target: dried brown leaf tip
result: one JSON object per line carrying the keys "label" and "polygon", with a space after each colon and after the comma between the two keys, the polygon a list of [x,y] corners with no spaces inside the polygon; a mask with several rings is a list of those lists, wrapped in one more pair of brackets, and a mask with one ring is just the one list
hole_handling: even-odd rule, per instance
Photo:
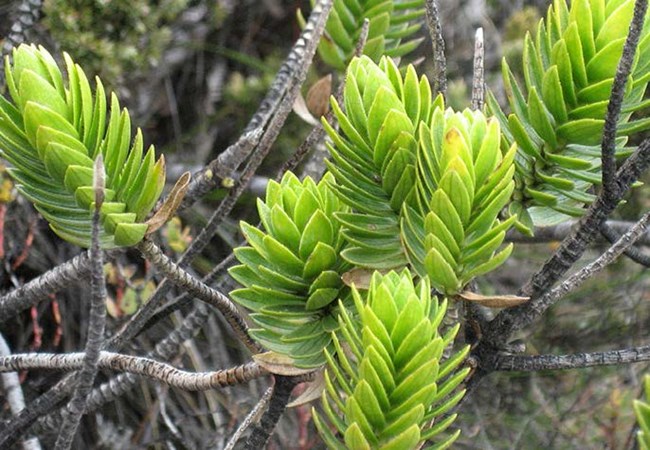
{"label": "dried brown leaf tip", "polygon": [[313,381],[305,383],[305,388],[298,396],[298,397],[286,406],[290,408],[300,406],[311,402],[321,397],[323,391],[325,387],[324,368],[315,372]]}
{"label": "dried brown leaf tip", "polygon": [[153,233],[165,224],[174,214],[180,205],[188,189],[191,178],[191,174],[189,172],[185,172],[177,181],[160,209],[146,222],[148,226],[147,235]]}
{"label": "dried brown leaf tip", "polygon": [[267,352],[253,355],[253,359],[257,364],[270,373],[277,375],[288,376],[296,376],[309,374],[314,371],[313,367],[308,369],[296,367],[293,359],[287,356],[273,352]]}
{"label": "dried brown leaf tip", "polygon": [[468,291],[464,291],[456,296],[458,299],[472,302],[491,308],[507,308],[520,305],[530,300],[530,297],[526,297],[511,295],[496,295],[488,296],[475,293]]}
{"label": "dried brown leaf tip", "polygon": [[356,268],[342,274],[341,278],[344,284],[351,288],[354,284],[355,289],[365,290],[369,289],[371,279],[373,275],[376,271],[383,275],[389,272],[386,270],[379,270],[360,268]]}
{"label": "dried brown leaf tip", "polygon": [[332,90],[332,75],[328,74],[320,79],[315,83],[312,86],[309,90],[306,97],[306,104],[308,109],[312,115],[318,118],[326,114],[329,110],[329,100]]}

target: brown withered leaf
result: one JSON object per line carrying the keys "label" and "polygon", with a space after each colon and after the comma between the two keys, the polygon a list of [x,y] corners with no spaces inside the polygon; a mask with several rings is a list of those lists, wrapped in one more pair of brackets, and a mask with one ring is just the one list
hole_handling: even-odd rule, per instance
{"label": "brown withered leaf", "polygon": [[315,371],[313,368],[309,369],[299,368],[294,365],[294,361],[288,356],[269,351],[251,356],[255,362],[270,373],[278,375],[289,376],[293,376],[304,375]]}
{"label": "brown withered leaf", "polygon": [[314,380],[306,383],[306,389],[295,399],[286,406],[290,407],[295,407],[303,405],[308,403],[321,397],[321,395],[325,387],[324,370],[325,369],[321,369],[316,372],[314,376]]}
{"label": "brown withered leaf", "polygon": [[465,291],[457,295],[459,299],[480,304],[480,305],[492,308],[507,308],[517,306],[526,302],[530,299],[530,297],[526,297],[511,295],[501,295],[487,296],[468,291]]}
{"label": "brown withered leaf", "polygon": [[307,106],[304,97],[299,92],[294,101],[293,106],[293,111],[304,121],[308,124],[312,126],[316,126],[319,122],[310,112]]}
{"label": "brown withered leaf", "polygon": [[188,189],[191,177],[190,172],[185,172],[178,180],[170,192],[161,208],[146,222],[148,226],[146,235],[153,233],[165,224],[174,214],[177,209],[180,205]]}
{"label": "brown withered leaf", "polygon": [[349,287],[355,286],[358,289],[368,289],[373,271],[368,269],[356,268],[342,274],[341,278],[344,283]]}
{"label": "brown withered leaf", "polygon": [[[369,289],[370,283],[372,276],[375,271],[374,269],[356,268],[342,274],[341,278],[344,284],[351,288],[353,284],[358,289],[366,290]],[[383,274],[387,273],[389,271],[383,270],[378,271]]]}
{"label": "brown withered leaf", "polygon": [[320,79],[312,85],[307,94],[306,99],[306,105],[311,114],[317,118],[326,115],[329,109],[329,101],[332,90],[332,75],[328,74]]}

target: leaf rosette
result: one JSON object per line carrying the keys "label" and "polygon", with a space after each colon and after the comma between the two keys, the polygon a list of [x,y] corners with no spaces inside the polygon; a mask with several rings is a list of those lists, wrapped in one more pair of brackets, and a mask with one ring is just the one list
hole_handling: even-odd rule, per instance
{"label": "leaf rosette", "polygon": [[268,183],[265,201],[258,200],[258,210],[264,231],[245,222],[241,222],[241,229],[249,245],[235,249],[235,255],[241,264],[230,269],[230,274],[245,288],[232,291],[231,296],[238,303],[252,312],[251,319],[258,327],[250,331],[251,335],[269,350],[291,357],[299,367],[313,367],[325,364],[323,348],[332,348],[331,332],[338,328],[337,316],[339,307],[335,300],[341,297],[343,285],[340,274],[346,267],[339,254],[343,246],[343,238],[339,231],[339,224],[333,218],[333,213],[347,210],[329,188],[335,180],[327,173],[317,185],[309,176],[302,182],[288,171],[279,183],[272,181]]}
{"label": "leaf rosette", "polygon": [[106,172],[105,201],[101,207],[101,219],[103,226],[99,237],[102,248],[136,245],[143,238],[148,228],[144,220],[160,196],[165,182],[164,160],[162,156],[156,162],[153,146],[143,155],[143,139],[139,128],[132,141],[130,116],[126,110],[121,111],[117,98],[112,94],[110,113],[107,124],[107,109],[105,92],[99,79],[95,78],[96,90],[94,96],[84,71],[64,53],[67,72],[67,82],[52,56],[42,47],[22,45],[13,51],[11,64],[7,56],[5,67],[7,83],[13,103],[0,96],[0,152],[13,165],[9,170],[20,192],[34,203],[35,207],[48,221],[53,231],[66,241],[89,248],[91,240],[91,212],[94,208],[93,161],[102,153]]}
{"label": "leaf rosette", "polygon": [[[488,98],[489,108],[501,121],[508,146],[515,141],[518,146],[516,185],[510,212],[519,216],[519,226],[525,231],[531,232],[533,225],[552,225],[573,216],[580,216],[595,197],[591,191],[592,186],[600,183],[600,145],[608,102],[614,78],[634,10],[634,0],[573,0],[569,9],[565,0],[555,0],[549,10],[545,20],[541,20],[534,37],[528,33],[524,42],[523,64],[524,88],[519,85],[504,58],[503,77],[511,112],[506,118],[492,94]],[[650,33],[647,16],[625,94],[617,131],[617,156],[623,157],[630,153],[625,145],[630,134],[650,128],[650,118],[638,119],[632,114],[648,106],[643,98],[650,76]]]}
{"label": "leaf rosette", "polygon": [[499,122],[495,118],[488,119],[479,111],[466,110],[461,113],[436,108],[429,124],[420,124],[416,171],[415,205],[404,203],[401,224],[402,236],[410,264],[421,277],[428,276],[432,285],[440,292],[450,295],[458,294],[471,279],[493,270],[504,262],[511,253],[512,243],[500,250],[507,230],[513,225],[514,217],[501,221],[498,215],[510,200],[514,187],[514,160],[517,148],[513,145],[504,155],[500,149],[501,135]]}
{"label": "leaf rosette", "polygon": [[[318,46],[318,52],[325,63],[343,72],[354,55],[356,45],[359,39],[364,20],[369,19],[368,37],[362,52],[377,63],[383,55],[395,58],[401,57],[411,52],[422,42],[422,38],[410,39],[422,26],[420,19],[424,16],[424,0],[335,0],[326,24],[325,33]],[[298,20],[304,26],[305,20],[299,12]],[[312,7],[316,0],[312,0]]]}
{"label": "leaf rosette", "polygon": [[407,262],[399,235],[399,217],[402,205],[408,199],[415,184],[415,169],[418,144],[416,134],[420,123],[429,121],[435,105],[442,105],[442,97],[432,100],[429,82],[424,76],[419,79],[413,67],[408,65],[404,77],[390,58],[382,58],[378,65],[366,56],[353,59],[348,69],[344,95],[345,113],[336,101],[332,99],[332,107],[340,126],[338,132],[323,119],[323,123],[334,144],[327,144],[331,155],[328,167],[338,183],[333,189],[342,201],[351,207],[351,212],[336,214],[343,227],[343,233],[350,245],[342,254],[343,258],[357,266],[373,269],[403,268]]}
{"label": "leaf rosette", "polygon": [[[461,432],[444,433],[456,418],[456,414],[444,416],[464,396],[464,390],[458,388],[470,369],[458,369],[468,352],[469,346],[443,361],[443,349],[450,345],[459,329],[458,325],[441,337],[439,327],[445,314],[447,302],[430,297],[430,284],[425,278],[415,287],[407,270],[399,274],[391,272],[384,276],[375,272],[366,297],[353,287],[352,292],[357,315],[353,316],[346,309],[341,309],[340,332],[333,336],[337,354],[327,351],[328,363],[322,400],[323,414],[314,413],[315,423],[327,447],[335,449],[415,449],[427,441],[434,440],[439,448],[448,448]],[[345,336],[345,342],[339,341],[339,336]]]}

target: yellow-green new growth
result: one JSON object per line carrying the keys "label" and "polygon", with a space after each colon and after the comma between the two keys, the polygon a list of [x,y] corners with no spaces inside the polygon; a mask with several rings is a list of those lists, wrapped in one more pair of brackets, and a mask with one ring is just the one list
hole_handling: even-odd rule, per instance
{"label": "yellow-green new growth", "polygon": [[132,143],[130,118],[126,110],[121,111],[117,98],[112,94],[110,116],[107,124],[107,109],[105,93],[101,82],[97,77],[94,97],[89,83],[82,69],[65,54],[67,77],[66,81],[52,56],[42,47],[22,45],[13,51],[11,63],[6,57],[5,68],[7,83],[13,103],[0,96],[0,152],[12,165],[10,172],[16,181],[19,191],[34,203],[37,210],[47,219],[55,233],[67,241],[89,248],[91,239],[91,212],[94,208],[93,162],[100,153],[103,157],[106,173],[105,201],[101,208],[102,230],[99,237],[103,248],[136,245],[144,236],[148,227],[144,220],[160,196],[165,183],[164,158],[156,160],[152,146],[143,157],[143,138],[139,129]]}
{"label": "yellow-green new growth", "polygon": [[512,243],[499,251],[507,231],[513,223],[514,217],[504,221],[499,220],[499,214],[509,201],[514,187],[513,175],[515,170],[514,161],[516,149],[513,145],[504,156],[500,149],[501,132],[498,120],[486,119],[480,111],[465,110],[462,114],[437,108],[429,124],[422,123],[420,129],[415,196],[417,200],[414,205],[406,203],[403,207],[401,229],[410,264],[420,276],[429,276],[432,285],[440,292],[450,295],[458,294],[474,277],[482,275],[501,265],[511,253]]}
{"label": "yellow-green new growth", "polygon": [[333,336],[337,354],[327,351],[328,364],[325,380],[326,387],[322,397],[323,414],[314,413],[315,423],[328,448],[359,450],[363,449],[400,450],[416,449],[425,441],[433,441],[438,449],[448,448],[461,432],[444,433],[456,418],[456,414],[443,416],[460,401],[464,394],[458,387],[470,369],[457,370],[470,349],[467,347],[446,360],[442,360],[443,351],[453,340],[458,330],[458,325],[443,337],[439,332],[439,326],[445,314],[447,302],[431,297],[429,284],[425,278],[416,288],[408,271],[399,274],[391,272],[383,277],[376,271],[366,297],[353,287],[353,293],[356,315],[351,314],[342,307],[340,321],[341,331]]}
{"label": "yellow-green new growth", "polygon": [[336,302],[343,287],[339,273],[343,270],[343,263],[339,256],[343,243],[338,224],[333,218],[334,212],[347,210],[329,188],[334,181],[332,175],[326,175],[317,185],[309,176],[302,182],[288,171],[279,184],[272,180],[267,187],[266,201],[258,200],[258,209],[264,232],[242,221],[241,228],[249,246],[235,249],[235,255],[242,264],[230,269],[230,274],[246,288],[231,291],[232,299],[253,312],[250,317],[259,328],[251,330],[250,334],[268,349],[291,357],[299,367],[310,367],[321,365],[325,362],[323,349],[332,346],[330,332],[338,327],[337,318],[338,306]]}

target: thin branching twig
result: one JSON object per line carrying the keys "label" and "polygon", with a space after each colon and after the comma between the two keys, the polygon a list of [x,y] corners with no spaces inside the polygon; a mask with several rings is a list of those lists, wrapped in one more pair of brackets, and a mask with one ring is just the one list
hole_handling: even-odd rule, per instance
{"label": "thin branching twig", "polygon": [[274,429],[278,421],[284,412],[289,401],[292,390],[301,381],[300,377],[291,377],[275,375],[275,383],[273,387],[273,392],[268,403],[268,407],[262,416],[258,424],[253,427],[252,431],[247,440],[244,448],[247,450],[255,450],[264,448]]}
{"label": "thin branching twig", "polygon": [[[281,168],[277,173],[275,180],[279,181],[285,172],[296,168],[299,163],[304,157],[311,147],[315,147],[314,151],[305,164],[302,175],[311,177],[318,180],[321,177],[325,167],[325,159],[328,155],[324,140],[326,133],[321,122],[310,133],[304,142],[294,154]],[[367,40],[370,23],[368,19],[364,19],[359,38],[355,47],[355,56],[361,56]],[[345,77],[342,77],[334,94],[334,97],[339,106],[344,110],[343,96],[345,85]],[[335,129],[338,125],[337,120],[331,109],[325,114],[325,120]]]}
{"label": "thin branching twig", "polygon": [[441,93],[446,96],[447,86],[446,59],[445,54],[445,44],[443,36],[439,10],[436,0],[425,0],[426,22],[429,33],[432,40],[434,69],[433,82],[434,92]]}
{"label": "thin branching twig", "polygon": [[602,187],[603,195],[607,198],[611,195],[616,196],[615,190],[616,160],[615,162],[616,137],[621,108],[624,100],[625,88],[631,71],[640,37],[648,4],[648,0],[636,0],[632,19],[629,30],[618,65],[614,79],[606,113],[601,146],[601,159]]}
{"label": "thin branching twig", "polygon": [[106,317],[106,288],[103,267],[103,253],[100,247],[99,239],[101,223],[100,210],[104,201],[105,173],[102,155],[100,154],[95,163],[93,185],[95,196],[95,206],[92,219],[92,238],[90,251],[91,279],[91,296],[87,335],[85,349],[80,366],[81,370],[77,378],[77,384],[55,444],[57,450],[66,450],[70,448],[80,422],[85,410],[87,396],[91,390],[98,371],[98,363],[100,350],[104,340],[104,336]]}
{"label": "thin branching twig", "polygon": [[475,36],[475,41],[473,67],[473,77],[472,88],[471,109],[474,110],[482,110],[484,105],[485,95],[485,84],[484,61],[484,43],[483,28],[477,28]]}
{"label": "thin branching twig", "polygon": [[[193,303],[194,297],[187,292],[185,292],[176,298],[154,315],[151,318],[144,326],[142,331],[145,331],[166,317],[175,312],[183,309]],[[208,274],[201,278],[201,282],[207,285],[211,284],[218,278],[225,274],[227,269],[236,263],[235,253],[231,253],[214,267]],[[245,245],[244,241],[241,245]]]}
{"label": "thin branching twig", "polygon": [[600,366],[627,364],[646,361],[650,361],[650,345],[638,347],[607,351],[603,352],[581,353],[566,355],[522,355],[500,354],[496,357],[493,368],[496,371],[520,371],[527,372],[545,370],[564,370]]}
{"label": "thin branching twig", "polygon": [[[224,179],[234,180],[234,173],[237,169],[252,153],[259,144],[265,130],[283,102],[288,102],[292,105],[296,93],[291,92],[297,79],[296,75],[302,72],[302,67],[309,66],[313,57],[316,46],[323,32],[326,19],[332,6],[332,0],[319,0],[314,6],[304,29],[283,63],[265,97],[247,125],[242,136],[237,142],[226,149],[200,173],[196,175],[187,196],[188,202],[194,200],[197,196],[205,194],[218,185]],[[302,86],[303,78],[297,83]]]}
{"label": "thin branching twig", "polygon": [[[2,373],[0,377],[6,400],[12,415],[17,416],[25,407],[25,402],[23,393],[18,374],[12,372],[7,373]],[[22,443],[23,450],[40,450],[41,446],[39,440],[35,437],[25,439]],[[11,352],[2,334],[0,334],[0,358],[10,356]]]}
{"label": "thin branching twig", "polygon": [[[98,356],[97,366],[103,369],[143,376],[173,387],[188,391],[203,391],[242,384],[268,373],[256,363],[252,362],[228,369],[206,372],[192,372],[181,370],[166,363],[147,358],[101,351]],[[8,372],[39,369],[66,371],[80,370],[84,364],[84,353],[51,354],[47,353],[28,353],[26,354],[16,354],[0,358],[0,372]]]}
{"label": "thin branching twig", "polygon": [[175,284],[186,291],[191,295],[218,309],[222,314],[240,340],[252,352],[257,353],[263,351],[262,347],[253,340],[248,333],[248,328],[245,321],[234,304],[222,293],[208,286],[172,262],[170,258],[165,255],[159,247],[154,244],[151,240],[145,239],[138,245],[138,249],[142,252],[145,257],[170,280]]}
{"label": "thin branching twig", "polygon": [[274,391],[273,386],[267,389],[258,402],[245,418],[234,433],[233,433],[225,447],[224,450],[233,450],[235,446],[245,431],[254,423],[258,421],[263,411],[265,410]]}
{"label": "thin branching twig", "polygon": [[[625,251],[625,255],[632,260],[637,263],[645,267],[650,267],[650,255],[644,254],[641,250],[634,246],[632,246]],[[603,236],[612,244],[620,238],[622,233],[617,232],[613,227],[606,222],[601,225],[600,231]],[[647,232],[641,238],[647,238]],[[641,241],[640,238],[637,242]]]}
{"label": "thin branching twig", "polygon": [[[201,302],[183,321],[180,327],[176,328],[157,344],[153,352],[148,355],[149,358],[157,360],[168,360],[178,353],[184,341],[192,338],[198,331],[208,318],[208,308]],[[130,373],[123,373],[112,378],[108,381],[95,388],[89,396],[86,407],[88,412],[92,411],[130,391],[138,381],[138,377]],[[62,415],[56,410],[55,414],[42,419],[42,424],[51,430],[58,428]],[[64,379],[44,395],[54,396],[61,392],[70,392],[69,379]]]}
{"label": "thin branching twig", "polygon": [[25,284],[0,297],[0,323],[6,322],[20,312],[48,298],[49,294],[57,292],[86,277],[90,274],[90,258],[88,252],[84,252],[70,260],[57,266],[45,273]]}
{"label": "thin branching twig", "polygon": [[[528,236],[521,233],[515,229],[511,229],[506,235],[506,241],[515,243],[542,244],[550,242],[560,242],[569,236],[579,225],[579,220],[570,220],[553,226],[541,227],[535,227],[533,236]],[[614,242],[635,223],[631,221],[615,220],[608,220],[603,223],[617,235],[610,243]],[[650,232],[646,231],[637,241],[637,245],[650,246]],[[606,242],[606,239],[598,239],[594,238],[594,242]]]}

